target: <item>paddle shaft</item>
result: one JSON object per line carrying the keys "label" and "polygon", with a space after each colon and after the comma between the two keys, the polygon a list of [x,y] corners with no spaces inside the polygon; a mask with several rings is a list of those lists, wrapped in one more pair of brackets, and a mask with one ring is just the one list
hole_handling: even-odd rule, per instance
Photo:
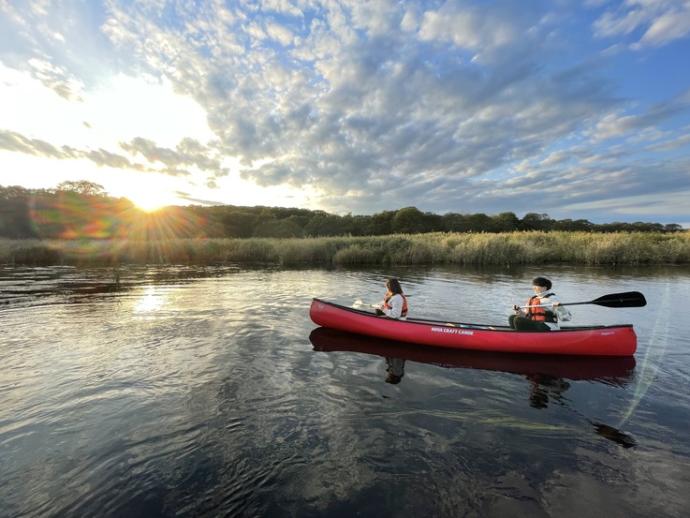
{"label": "paddle shaft", "polygon": [[[596,304],[596,302],[592,301],[589,301],[585,302],[563,303],[558,304],[561,306],[570,306],[577,305],[592,304]],[[553,307],[553,304],[540,304],[542,305],[520,306],[521,309],[525,309],[537,307]]]}
{"label": "paddle shaft", "polygon": [[360,307],[379,308],[380,304],[367,303],[365,302],[360,301],[356,301],[353,303],[353,307],[356,306]]}
{"label": "paddle shaft", "polygon": [[[364,302],[358,299],[358,300],[354,301],[353,306],[363,306],[368,307],[374,309],[378,309],[381,307],[381,303],[376,304]],[[409,295],[405,294],[405,298],[413,297],[415,295]]]}
{"label": "paddle shaft", "polygon": [[[627,292],[623,293],[617,293],[605,295],[596,299],[589,301],[566,303],[562,303],[559,305],[566,306],[588,304],[593,304],[611,308],[632,307],[641,307],[646,305],[646,301],[642,293],[638,292]],[[549,304],[545,304],[528,306],[520,306],[521,309],[526,309],[532,307],[553,307],[553,303]]]}

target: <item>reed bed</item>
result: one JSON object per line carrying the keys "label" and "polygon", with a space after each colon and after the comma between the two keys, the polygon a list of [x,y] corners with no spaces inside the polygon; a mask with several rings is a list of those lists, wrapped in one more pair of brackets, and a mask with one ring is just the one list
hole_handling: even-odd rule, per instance
{"label": "reed bed", "polygon": [[19,240],[0,239],[0,263],[19,265],[106,265],[129,264],[278,264],[286,266],[324,266],[448,264],[477,265],[550,264],[556,263],[601,265],[690,264],[690,232],[664,233],[636,233],[540,232],[505,233],[440,233],[362,237],[308,238],[283,239],[267,238],[232,239],[179,239],[155,241],[117,240],[75,240],[71,241]]}

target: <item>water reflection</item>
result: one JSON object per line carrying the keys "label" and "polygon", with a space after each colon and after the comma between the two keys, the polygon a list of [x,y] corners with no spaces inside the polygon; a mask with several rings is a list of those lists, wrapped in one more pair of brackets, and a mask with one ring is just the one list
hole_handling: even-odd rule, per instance
{"label": "water reflection", "polygon": [[147,313],[159,310],[164,305],[164,295],[156,292],[155,286],[146,286],[144,293],[136,302],[133,309],[134,313]]}
{"label": "water reflection", "polygon": [[402,379],[404,375],[405,360],[401,358],[389,357],[385,357],[386,365],[386,372],[387,374],[385,380],[386,383],[394,384],[398,384]]}
{"label": "water reflection", "polygon": [[571,384],[563,379],[543,374],[532,374],[525,376],[530,383],[529,404],[532,408],[539,409],[547,409],[550,403],[557,404],[566,409],[577,414],[588,422],[592,427],[595,433],[626,448],[630,448],[636,446],[636,440],[629,434],[625,433],[615,427],[600,422],[594,421],[572,407],[564,397],[564,393],[571,388]]}
{"label": "water reflection", "polygon": [[[608,358],[604,357],[589,358],[585,357],[561,357],[518,354],[506,354],[484,353],[475,351],[453,350],[414,345],[346,333],[325,328],[317,328],[312,331],[309,338],[315,350],[327,352],[344,351],[363,353],[380,356],[388,360],[393,358],[454,368],[477,369],[510,373],[522,375],[538,386],[546,387],[555,395],[568,389],[568,384],[562,380],[589,380],[620,387],[625,386],[632,380],[635,367],[635,357]],[[560,379],[563,383],[554,381]]]}
{"label": "water reflection", "polygon": [[11,306],[24,306],[40,303],[69,303],[90,302],[99,297],[106,297],[125,294],[138,288],[169,284],[189,284],[199,279],[216,278],[238,273],[240,268],[233,266],[188,267],[184,266],[167,267],[129,266],[92,268],[87,270],[68,266],[56,266],[37,268],[21,267],[11,268],[0,265],[0,304]]}
{"label": "water reflection", "polygon": [[597,434],[618,444],[625,448],[630,448],[636,446],[637,444],[634,438],[629,434],[623,432],[614,427],[601,423],[594,422],[590,420],[589,421]]}
{"label": "water reflection", "polygon": [[404,378],[406,361],[433,364],[448,368],[476,369],[509,373],[523,376],[529,384],[528,405],[535,409],[547,409],[550,404],[555,404],[576,414],[591,425],[595,433],[626,448],[637,445],[635,440],[629,435],[612,426],[591,419],[570,405],[564,395],[571,387],[570,381],[591,381],[619,387],[625,386],[632,380],[635,367],[635,357],[610,358],[560,357],[489,353],[444,349],[411,345],[404,343],[351,334],[324,328],[317,328],[312,331],[309,337],[315,351],[330,352],[351,352],[368,354],[383,357],[385,361],[386,383],[397,384]]}
{"label": "water reflection", "polygon": [[570,388],[570,384],[562,378],[541,374],[532,374],[525,376],[530,385],[529,403],[531,407],[538,409],[547,409],[550,399],[561,402],[563,393]]}

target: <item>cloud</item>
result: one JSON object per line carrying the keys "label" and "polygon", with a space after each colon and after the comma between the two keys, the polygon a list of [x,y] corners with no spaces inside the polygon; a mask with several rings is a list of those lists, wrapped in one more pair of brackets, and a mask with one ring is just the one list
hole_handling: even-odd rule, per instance
{"label": "cloud", "polygon": [[420,20],[419,19],[419,15],[416,11],[412,9],[407,9],[404,14],[400,24],[401,29],[408,32],[417,31],[419,27]]}
{"label": "cloud", "polygon": [[16,132],[5,130],[0,130],[0,149],[4,149],[10,151],[54,158],[67,158],[66,155],[50,144],[42,140],[28,138]]}
{"label": "cloud", "polygon": [[[3,32],[10,44],[4,47],[4,55],[10,59],[10,64],[17,65],[31,70],[33,75],[61,96],[70,100],[78,100],[84,85],[75,75],[88,62],[89,52],[98,45],[92,36],[97,32],[85,22],[92,20],[84,14],[93,14],[96,3],[91,3],[87,6],[71,2],[52,2],[45,0],[32,0],[23,2],[0,1],[0,22]],[[74,52],[67,45],[70,40],[76,43]],[[1,24],[4,20],[10,21],[9,25]]]}
{"label": "cloud", "polygon": [[651,106],[644,112],[640,114],[628,115],[629,114],[611,113],[607,114],[600,119],[596,125],[593,132],[593,138],[596,140],[603,140],[618,137],[633,131],[654,128],[661,123],[670,119],[681,115],[690,109],[690,89],[677,96],[669,100]]}
{"label": "cloud", "polygon": [[[222,167],[219,161],[206,155],[210,150],[192,139],[185,139],[179,143],[176,150],[160,147],[151,141],[137,137],[130,143],[122,143],[121,147],[133,155],[142,154],[148,163],[142,164],[134,161],[123,155],[100,148],[96,149],[79,149],[64,145],[59,147],[40,139],[30,138],[16,132],[0,129],[0,149],[41,157],[63,160],[76,159],[86,159],[100,167],[110,167],[118,169],[128,169],[144,172],[154,172],[174,176],[189,176],[193,175],[183,166],[193,166],[215,178],[227,175],[229,171]],[[163,168],[155,163],[163,164]]]}
{"label": "cloud", "polygon": [[138,137],[129,142],[120,143],[120,147],[133,155],[141,155],[150,163],[158,162],[165,165],[167,174],[178,175],[188,175],[188,172],[179,168],[192,166],[217,178],[228,174],[228,170],[222,166],[220,159],[213,155],[214,151],[195,140],[190,138],[183,139],[174,149],[158,146],[154,141]]}
{"label": "cloud", "polygon": [[146,170],[132,163],[125,157],[102,149],[92,150],[81,150],[68,146],[63,146],[59,147],[40,139],[30,138],[16,132],[5,130],[0,130],[0,149],[42,157],[64,160],[85,158],[100,166]]}
{"label": "cloud", "polygon": [[447,2],[440,9],[427,11],[423,15],[419,35],[422,40],[450,42],[461,48],[475,51],[481,49],[493,49],[510,44],[522,35],[517,25],[506,15],[484,9],[466,6],[458,2]]}
{"label": "cloud", "polygon": [[78,152],[75,154],[80,155],[90,160],[99,166],[106,166],[120,169],[131,168],[139,168],[134,166],[126,157],[102,149]]}
{"label": "cloud", "polygon": [[548,155],[545,159],[540,162],[540,166],[545,167],[552,167],[560,164],[569,160],[573,158],[572,150],[565,151],[564,149],[560,151],[554,152]]}
{"label": "cloud", "polygon": [[[664,157],[652,157],[642,160],[636,155],[630,155],[624,147],[609,147],[598,153],[589,146],[579,146],[565,151],[571,159],[564,164],[554,164],[549,158],[554,155],[559,156],[561,152],[548,155],[546,160],[532,160],[522,165],[523,172],[503,182],[491,185],[489,193],[492,206],[511,206],[517,211],[534,211],[534,193],[538,193],[538,205],[553,215],[568,215],[571,211],[606,210],[611,214],[634,214],[635,202],[639,210],[636,214],[663,215],[665,219],[671,214],[690,215],[685,199],[690,191],[690,156],[671,159]],[[660,204],[665,198],[667,205]]]}
{"label": "cloud", "polygon": [[355,1],[350,3],[352,22],[354,28],[361,29],[365,29],[370,37],[378,37],[389,33],[400,25],[401,20],[404,15],[401,11],[396,3],[390,0],[380,0],[376,2],[359,2]]}
{"label": "cloud", "polygon": [[675,40],[687,37],[690,32],[690,1],[686,0],[671,1],[667,0],[627,0],[620,3],[616,9],[610,9],[603,13],[593,24],[595,36],[602,37],[627,36],[639,30],[643,31],[642,35],[632,48],[657,47],[665,45]]}
{"label": "cloud", "polygon": [[195,197],[186,192],[182,191],[176,191],[175,194],[178,198],[195,204],[206,206],[221,206],[225,204],[217,201],[208,200]]}
{"label": "cloud", "polygon": [[291,31],[286,27],[280,24],[274,22],[270,22],[266,24],[266,33],[268,37],[278,42],[284,46],[290,45],[293,41],[294,37]]}
{"label": "cloud", "polygon": [[656,46],[660,46],[674,40],[686,37],[690,32],[690,4],[686,3],[682,10],[675,12],[667,12],[655,19],[643,36],[640,42],[641,46],[647,45]]}
{"label": "cloud", "polygon": [[686,134],[676,138],[668,140],[652,145],[647,148],[649,151],[660,152],[666,152],[671,151],[685,147],[690,145],[690,128],[685,128]]}
{"label": "cloud", "polygon": [[274,12],[289,15],[296,17],[302,17],[303,13],[297,5],[303,2],[292,2],[288,0],[262,0],[258,3],[262,11],[267,12]]}
{"label": "cloud", "polygon": [[84,87],[83,83],[73,76],[64,68],[51,63],[43,59],[31,58],[28,62],[33,77],[39,80],[46,86],[65,99],[72,101],[81,101]]}

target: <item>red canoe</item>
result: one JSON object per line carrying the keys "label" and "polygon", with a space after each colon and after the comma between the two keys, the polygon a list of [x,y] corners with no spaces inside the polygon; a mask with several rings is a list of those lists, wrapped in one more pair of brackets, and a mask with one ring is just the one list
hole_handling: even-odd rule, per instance
{"label": "red canoe", "polygon": [[447,348],[516,353],[594,356],[633,356],[636,350],[637,340],[632,325],[576,327],[566,327],[559,330],[546,332],[516,331],[506,326],[496,326],[418,319],[396,320],[317,299],[313,299],[310,310],[310,316],[313,322],[324,327],[364,335],[411,343]]}

